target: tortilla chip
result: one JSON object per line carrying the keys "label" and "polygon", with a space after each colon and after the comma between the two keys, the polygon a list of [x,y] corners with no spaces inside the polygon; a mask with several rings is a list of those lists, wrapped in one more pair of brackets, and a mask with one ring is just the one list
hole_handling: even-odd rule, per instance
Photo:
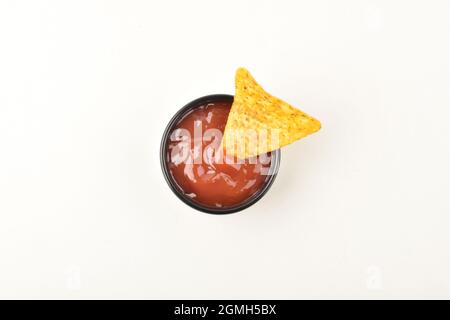
{"label": "tortilla chip", "polygon": [[276,150],[317,131],[321,128],[320,122],[312,117],[297,109],[285,102],[269,94],[258,84],[247,70],[243,68],[239,68],[236,73],[236,78],[235,83],[236,89],[233,103],[228,118],[224,133],[222,144],[227,154],[243,159],[253,157],[268,152]]}

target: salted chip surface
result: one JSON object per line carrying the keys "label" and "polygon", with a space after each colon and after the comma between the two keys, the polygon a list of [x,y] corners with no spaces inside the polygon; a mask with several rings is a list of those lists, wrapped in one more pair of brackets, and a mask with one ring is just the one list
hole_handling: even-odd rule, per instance
{"label": "salted chip surface", "polygon": [[245,68],[239,68],[236,73],[235,84],[235,94],[234,99],[224,132],[222,144],[227,154],[243,159],[252,157],[281,148],[317,131],[321,128],[320,122],[314,118],[278,98],[271,95],[262,88]]}

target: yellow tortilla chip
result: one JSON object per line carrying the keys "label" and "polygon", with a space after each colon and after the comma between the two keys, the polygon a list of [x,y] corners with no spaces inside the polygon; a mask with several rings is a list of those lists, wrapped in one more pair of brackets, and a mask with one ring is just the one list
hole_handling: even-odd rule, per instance
{"label": "yellow tortilla chip", "polygon": [[319,130],[322,127],[319,121],[279,99],[269,94],[258,84],[247,70],[243,68],[239,68],[236,73],[236,78],[235,83],[236,89],[234,99],[225,129],[222,144],[225,149],[227,154],[243,159],[253,157],[263,153],[273,151],[291,143]]}

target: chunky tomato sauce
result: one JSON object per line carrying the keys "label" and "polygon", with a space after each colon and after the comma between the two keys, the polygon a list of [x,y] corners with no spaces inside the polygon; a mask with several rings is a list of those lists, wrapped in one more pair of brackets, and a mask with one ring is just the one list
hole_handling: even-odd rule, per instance
{"label": "chunky tomato sauce", "polygon": [[181,119],[175,127],[168,142],[167,155],[168,167],[172,176],[184,194],[200,204],[211,207],[228,207],[242,203],[260,190],[268,179],[267,173],[271,165],[270,154],[251,159],[241,160],[221,155],[219,147],[230,109],[231,104],[226,102],[216,102],[196,107]]}

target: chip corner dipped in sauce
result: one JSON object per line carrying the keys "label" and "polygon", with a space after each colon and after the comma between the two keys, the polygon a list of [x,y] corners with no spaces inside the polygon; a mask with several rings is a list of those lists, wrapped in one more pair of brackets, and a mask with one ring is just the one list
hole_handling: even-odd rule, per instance
{"label": "chip corner dipped in sauce", "polygon": [[271,164],[271,153],[243,160],[239,160],[222,154],[220,146],[223,134],[232,102],[225,102],[200,103],[182,117],[174,127],[167,143],[167,150],[166,161],[171,175],[183,194],[202,206],[220,208],[232,207],[241,204],[261,190],[268,179],[268,174]]}

